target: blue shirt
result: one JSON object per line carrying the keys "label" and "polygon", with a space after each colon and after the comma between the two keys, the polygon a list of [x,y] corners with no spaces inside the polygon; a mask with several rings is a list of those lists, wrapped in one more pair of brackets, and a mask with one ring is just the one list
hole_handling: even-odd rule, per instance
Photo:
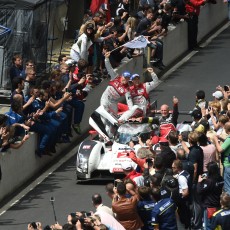
{"label": "blue shirt", "polygon": [[177,225],[175,212],[176,210],[176,206],[172,199],[170,198],[165,198],[156,203],[152,211],[152,225],[159,225],[159,230],[178,230]]}

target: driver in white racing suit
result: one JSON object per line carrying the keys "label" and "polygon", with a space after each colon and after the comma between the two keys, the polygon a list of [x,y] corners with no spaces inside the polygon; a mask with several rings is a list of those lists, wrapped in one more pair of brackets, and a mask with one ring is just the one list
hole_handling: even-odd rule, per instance
{"label": "driver in white racing suit", "polygon": [[128,120],[135,112],[138,109],[142,111],[142,116],[146,116],[147,111],[150,106],[149,92],[153,90],[160,82],[157,76],[153,70],[152,68],[147,68],[147,71],[151,74],[152,80],[153,81],[142,83],[141,83],[139,74],[133,74],[130,79],[132,80],[133,84],[129,89],[131,98],[131,102],[129,99],[129,103],[128,105],[130,109],[124,113],[121,119]]}
{"label": "driver in white racing suit", "polygon": [[[125,96],[127,104],[131,109],[132,103],[130,95],[128,82],[130,78],[131,74],[129,72],[125,72],[120,76],[114,70],[111,65],[109,60],[110,52],[105,54],[105,65],[108,72],[111,77],[109,84],[103,93],[100,102],[100,106],[95,111],[90,118],[90,125],[108,142],[113,135],[113,131],[112,127],[118,123],[118,120],[116,117],[118,110],[117,105],[121,97]],[[121,120],[125,120],[122,116],[118,119]]]}

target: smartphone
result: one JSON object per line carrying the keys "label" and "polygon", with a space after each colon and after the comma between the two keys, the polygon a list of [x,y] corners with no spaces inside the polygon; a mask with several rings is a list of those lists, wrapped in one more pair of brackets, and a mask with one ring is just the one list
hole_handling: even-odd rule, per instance
{"label": "smartphone", "polygon": [[68,92],[68,88],[65,88],[65,92]]}
{"label": "smartphone", "polygon": [[85,215],[86,218],[91,216],[91,213],[90,212],[86,212]]}
{"label": "smartphone", "polygon": [[28,131],[26,129],[25,131],[25,135],[28,135]]}
{"label": "smartphone", "polygon": [[54,202],[55,200],[55,198],[54,197],[50,197],[50,202]]}
{"label": "smartphone", "polygon": [[118,181],[114,181],[114,187],[117,187]]}
{"label": "smartphone", "polygon": [[225,92],[229,91],[229,86],[227,85],[224,86],[224,90]]}

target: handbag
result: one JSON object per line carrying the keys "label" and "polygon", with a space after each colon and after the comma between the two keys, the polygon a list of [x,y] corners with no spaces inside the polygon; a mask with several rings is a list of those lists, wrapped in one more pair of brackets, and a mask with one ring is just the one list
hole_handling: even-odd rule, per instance
{"label": "handbag", "polygon": [[213,215],[217,210],[218,209],[214,207],[210,208],[212,207],[208,208],[207,209],[207,218],[210,219],[214,216]]}

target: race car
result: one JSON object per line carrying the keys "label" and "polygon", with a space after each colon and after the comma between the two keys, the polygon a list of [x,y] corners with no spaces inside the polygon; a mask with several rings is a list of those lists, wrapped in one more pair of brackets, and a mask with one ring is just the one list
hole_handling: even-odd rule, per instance
{"label": "race car", "polygon": [[136,165],[128,156],[131,149],[128,144],[133,138],[136,138],[140,135],[150,136],[152,130],[149,124],[133,123],[126,123],[121,125],[118,129],[113,142],[110,146],[106,145],[103,140],[95,140],[97,139],[83,141],[80,145],[77,154],[76,165],[76,169],[77,181],[95,179],[104,179],[109,177],[117,178],[123,171],[122,167],[122,163],[127,161],[131,163],[135,169]]}

